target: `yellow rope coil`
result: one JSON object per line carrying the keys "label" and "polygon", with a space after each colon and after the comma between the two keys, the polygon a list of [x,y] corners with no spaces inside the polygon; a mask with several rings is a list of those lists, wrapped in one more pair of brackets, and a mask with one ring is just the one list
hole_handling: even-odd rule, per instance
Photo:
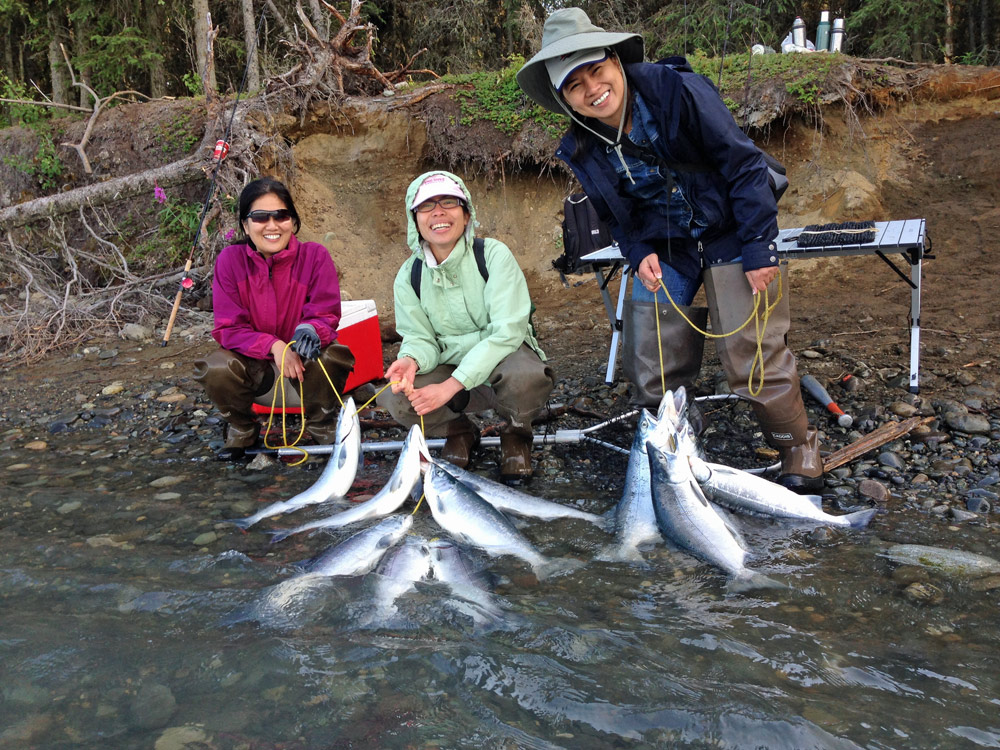
{"label": "yellow rope coil", "polygon": [[[760,314],[760,294],[754,295],[753,309],[745,322],[731,332],[715,334],[701,329],[685,315],[675,302],[661,278],[657,281],[674,309],[689,326],[707,338],[720,339],[734,335],[748,326],[752,319],[755,323],[755,332],[756,350],[749,374],[747,386],[751,396],[758,396],[764,386],[764,359],[762,347],[763,338],[770,315],[777,306],[783,295],[782,280],[780,270],[777,277],[778,284],[777,295],[773,303],[769,303],[769,293],[766,287],[763,294],[764,302],[764,312]],[[657,297],[654,293],[654,314],[656,318],[657,339],[662,392],[666,393],[665,376]],[[759,366],[760,372],[757,388],[753,387],[754,372]]]}

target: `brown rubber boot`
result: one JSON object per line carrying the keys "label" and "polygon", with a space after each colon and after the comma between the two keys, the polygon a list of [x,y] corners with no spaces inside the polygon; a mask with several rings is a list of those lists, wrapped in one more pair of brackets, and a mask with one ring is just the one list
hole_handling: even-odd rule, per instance
{"label": "brown rubber boot", "polygon": [[532,475],[531,452],[533,437],[531,430],[523,425],[509,424],[502,429],[500,437],[501,456],[500,471],[501,477],[508,479],[523,479]]}
{"label": "brown rubber boot", "polygon": [[[667,389],[674,390],[683,384],[690,392],[700,371],[705,339],[668,303],[655,305],[651,302],[628,300],[625,307],[623,325],[623,373],[632,385],[631,402],[640,407],[655,408],[662,398],[664,381]],[[685,316],[703,330],[707,327],[708,307],[678,306]],[[659,330],[662,349],[664,377],[661,381],[660,349],[657,344],[657,312],[659,319]]]}
{"label": "brown rubber boot", "polygon": [[822,476],[823,472],[823,467],[818,444],[818,431],[814,428],[808,427],[806,440],[803,444],[780,449],[781,457],[781,473],[776,481],[787,488],[800,494],[812,494],[822,491],[824,484]]}
{"label": "brown rubber boot", "polygon": [[[732,391],[751,403],[768,444],[778,449],[782,456],[782,473],[777,480],[797,492],[808,493],[823,488],[822,471],[817,432],[809,426],[801,393],[795,360],[785,341],[790,322],[788,299],[787,264],[781,264],[782,298],[771,313],[761,341],[764,381],[760,386],[760,362],[754,370],[753,389],[761,388],[755,396],[750,393],[748,382],[756,353],[756,327],[753,321],[736,334],[715,340],[717,351]],[[715,333],[729,333],[743,325],[753,307],[754,297],[740,263],[712,265],[705,272],[705,288]],[[771,304],[778,286],[775,280],[768,289]],[[764,298],[759,301],[763,312]]]}
{"label": "brown rubber boot", "polygon": [[470,464],[472,450],[479,443],[480,435],[478,428],[467,416],[463,415],[448,423],[446,440],[439,457],[461,468],[465,468]]}

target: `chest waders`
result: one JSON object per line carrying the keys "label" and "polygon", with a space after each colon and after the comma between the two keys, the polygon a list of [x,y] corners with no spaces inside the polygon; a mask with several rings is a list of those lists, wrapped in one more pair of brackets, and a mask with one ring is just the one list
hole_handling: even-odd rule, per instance
{"label": "chest waders", "polygon": [[[762,361],[758,361],[754,376],[755,389],[762,366],[765,380],[758,394],[751,394],[748,385],[756,354],[757,330],[752,323],[733,335],[715,339],[717,352],[732,391],[751,403],[767,443],[779,451],[782,467],[779,482],[793,491],[822,489],[822,462],[819,452],[817,431],[809,425],[800,387],[794,355],[787,346],[786,337],[790,325],[789,296],[786,291],[772,311],[761,342]],[[753,307],[754,299],[741,263],[709,265],[704,272],[705,290],[714,330],[720,333],[733,331],[743,324]],[[787,262],[779,265],[783,288],[787,291]]]}

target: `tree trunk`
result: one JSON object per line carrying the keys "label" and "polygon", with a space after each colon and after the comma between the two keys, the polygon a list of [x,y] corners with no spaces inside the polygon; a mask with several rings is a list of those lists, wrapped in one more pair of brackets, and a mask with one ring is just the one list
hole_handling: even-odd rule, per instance
{"label": "tree trunk", "polygon": [[208,0],[192,0],[194,15],[194,30],[197,68],[195,72],[199,79],[204,81],[206,89],[205,96],[211,96],[218,90],[214,66],[208,66],[208,35],[209,31],[208,20],[209,15]]}
{"label": "tree trunk", "polygon": [[248,54],[247,67],[247,92],[257,92],[260,88],[260,71],[258,49],[259,41],[256,36],[256,20],[253,5],[253,0],[242,0],[243,19],[245,40],[245,46]]}
{"label": "tree trunk", "polygon": [[[147,11],[148,13],[150,34],[154,49],[161,53],[167,49],[164,39],[164,27],[166,23],[163,13],[163,8],[158,0],[152,0],[148,5]],[[164,55],[164,59],[151,61],[149,66],[150,94],[153,98],[159,98],[167,95],[166,68],[167,61]]]}
{"label": "tree trunk", "polygon": [[981,45],[985,53],[990,45],[992,37],[991,22],[992,15],[991,14],[990,0],[981,0],[981,24],[980,33]]}
{"label": "tree trunk", "polygon": [[310,0],[310,7],[312,11],[312,22],[322,39],[326,40],[330,40],[329,14],[321,8],[319,0]]}
{"label": "tree trunk", "polygon": [[944,0],[945,20],[944,51],[943,51],[945,64],[952,64],[954,55],[954,13],[953,0]]}
{"label": "tree trunk", "polygon": [[[90,18],[85,16],[76,21],[73,47],[74,57],[78,59],[86,54],[89,50]],[[79,80],[92,88],[92,78],[90,66],[78,66]],[[79,87],[79,106],[93,108],[92,98],[84,87]]]}
{"label": "tree trunk", "polygon": [[64,37],[61,25],[61,19],[58,9],[50,9],[47,14],[47,20],[50,39],[48,46],[48,60],[50,72],[53,102],[60,104],[69,104],[69,83],[64,60],[59,46]]}
{"label": "tree trunk", "polygon": [[70,191],[40,198],[5,208],[0,210],[0,226],[7,230],[22,226],[37,220],[68,213],[87,205],[97,206],[118,201],[147,192],[152,196],[154,183],[164,187],[191,182],[201,174],[200,166],[204,163],[204,154],[200,148],[197,154],[159,168],[93,184]]}

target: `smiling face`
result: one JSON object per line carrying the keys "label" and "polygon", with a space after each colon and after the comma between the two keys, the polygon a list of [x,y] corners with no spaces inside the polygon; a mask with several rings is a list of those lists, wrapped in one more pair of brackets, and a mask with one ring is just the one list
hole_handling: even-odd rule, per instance
{"label": "smiling face", "polygon": [[625,88],[623,74],[616,58],[610,57],[605,60],[581,67],[568,76],[560,91],[567,104],[579,115],[594,118],[611,127],[618,128],[625,101]]}
{"label": "smiling face", "polygon": [[[422,238],[427,241],[438,262],[442,261],[448,256],[455,245],[464,232],[469,220],[469,216],[462,204],[452,208],[443,208],[439,203],[435,203],[433,209],[427,212],[415,212],[417,228]],[[435,196],[430,200],[437,201],[451,196]]]}
{"label": "smiling face", "polygon": [[[246,218],[243,224],[244,231],[254,245],[265,257],[269,257],[287,248],[292,235],[294,222],[291,217],[281,222],[270,216],[265,223],[258,223]],[[250,206],[250,215],[255,211],[274,211],[288,208],[284,201],[273,193],[268,193],[255,200]]]}

